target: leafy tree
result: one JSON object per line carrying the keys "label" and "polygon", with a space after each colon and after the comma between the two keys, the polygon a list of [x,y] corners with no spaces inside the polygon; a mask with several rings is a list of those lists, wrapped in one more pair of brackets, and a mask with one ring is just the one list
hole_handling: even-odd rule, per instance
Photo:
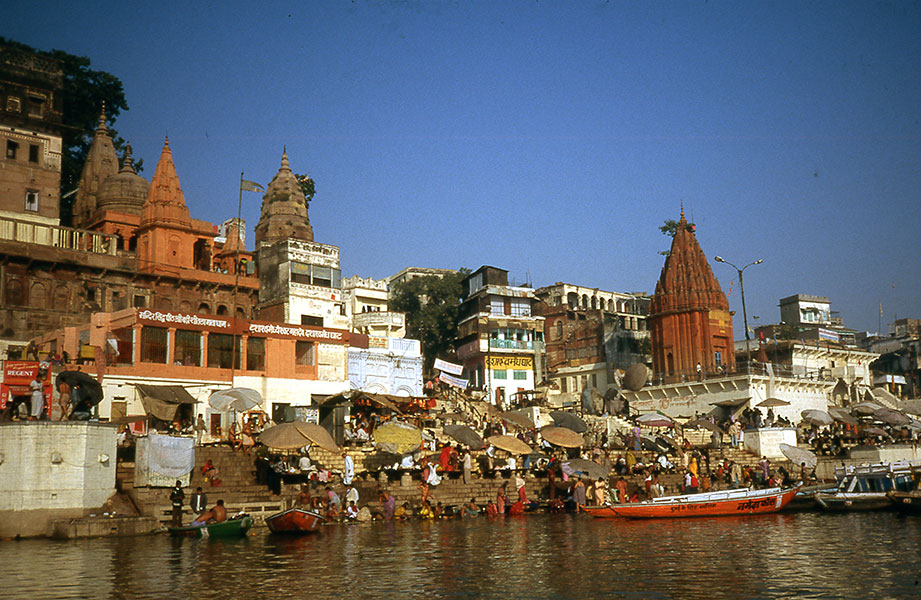
{"label": "leafy tree", "polygon": [[[106,72],[91,69],[90,58],[73,55],[62,50],[41,51],[24,44],[0,37],[0,44],[58,60],[63,74],[62,131],[61,204],[61,216],[64,224],[70,224],[73,195],[63,198],[76,188],[96,128],[103,103],[108,117],[108,125],[117,151],[121,152],[127,142],[111,127],[122,110],[128,110],[122,82],[116,77]],[[135,168],[139,171],[143,168],[142,159],[135,159]]]}
{"label": "leafy tree", "polygon": [[306,206],[309,211],[309,205],[316,193],[315,184],[314,180],[309,175],[295,174],[295,177],[298,182],[301,189],[305,196]]}
{"label": "leafy tree", "polygon": [[[671,237],[675,236],[678,230],[679,222],[671,219],[667,219],[662,226],[659,227],[660,232]],[[695,232],[695,227],[694,223],[687,223],[685,229],[690,232]]]}
{"label": "leafy tree", "polygon": [[463,292],[462,281],[471,271],[462,269],[455,273],[441,277],[433,275],[418,277],[399,284],[394,289],[389,306],[392,310],[406,313],[407,329],[407,337],[420,340],[423,352],[425,373],[430,372],[435,358],[450,356],[455,350],[458,310]]}

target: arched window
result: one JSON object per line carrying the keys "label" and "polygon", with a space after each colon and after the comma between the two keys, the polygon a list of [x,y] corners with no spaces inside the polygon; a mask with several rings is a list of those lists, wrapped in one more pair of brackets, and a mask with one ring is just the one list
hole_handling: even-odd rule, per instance
{"label": "arched window", "polygon": [[569,292],[567,295],[567,302],[570,308],[574,309],[578,307],[579,300],[578,295],[574,292]]}
{"label": "arched window", "polygon": [[587,295],[582,295],[582,307],[583,309],[587,309],[588,307],[588,299]]}
{"label": "arched window", "polygon": [[209,305],[206,303],[201,303],[198,308],[198,313],[201,314],[210,314],[211,310]]}
{"label": "arched window", "polygon": [[563,320],[558,320],[556,323],[556,339],[562,339],[563,335]]}
{"label": "arched window", "polygon": [[24,304],[23,289],[22,283],[17,279],[12,278],[7,280],[6,289],[6,300],[9,305],[14,306],[20,306]]}
{"label": "arched window", "polygon": [[47,308],[47,295],[46,286],[42,283],[37,282],[32,284],[29,296],[29,306],[35,308]]}
{"label": "arched window", "polygon": [[594,310],[598,308],[597,303],[598,299],[597,296],[592,296],[591,299],[591,308]]}
{"label": "arched window", "polygon": [[225,305],[221,304],[220,306],[219,304],[217,311],[217,315],[221,315],[221,316],[229,314],[228,313],[228,309]]}
{"label": "arched window", "polygon": [[172,310],[172,302],[168,299],[164,298],[160,298],[157,303],[157,308],[161,310]]}

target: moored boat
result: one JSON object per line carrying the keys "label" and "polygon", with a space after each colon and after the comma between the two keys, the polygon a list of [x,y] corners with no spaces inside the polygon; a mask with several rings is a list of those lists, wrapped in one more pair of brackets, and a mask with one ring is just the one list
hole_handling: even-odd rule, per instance
{"label": "moored boat", "polygon": [[218,538],[223,538],[244,537],[249,529],[253,526],[253,520],[249,515],[244,515],[240,517],[221,522],[208,524],[199,527],[190,525],[175,527],[169,527],[168,531],[172,537]]}
{"label": "moored boat", "polygon": [[787,489],[773,488],[757,490],[746,488],[658,498],[643,502],[590,507],[585,508],[586,513],[597,518],[627,517],[632,518],[672,518],[749,515],[776,512],[780,510],[790,502],[799,490],[799,486]]}
{"label": "moored boat", "polygon": [[908,492],[913,488],[912,468],[917,469],[921,464],[916,461],[902,461],[890,463],[879,463],[835,468],[835,476],[838,483],[836,490],[828,492],[816,492],[815,502],[824,510],[835,511],[877,510],[891,508],[894,504],[887,494],[891,492]]}
{"label": "moored boat", "polygon": [[316,512],[298,508],[292,508],[272,515],[265,519],[266,524],[272,533],[301,534],[316,532],[322,524],[326,523],[326,518]]}

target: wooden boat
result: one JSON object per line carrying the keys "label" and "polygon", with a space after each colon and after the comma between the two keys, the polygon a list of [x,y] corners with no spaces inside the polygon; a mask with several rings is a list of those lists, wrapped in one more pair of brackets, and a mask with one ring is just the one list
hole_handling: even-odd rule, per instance
{"label": "wooden boat", "polygon": [[921,490],[915,490],[910,492],[892,491],[887,494],[888,500],[892,503],[893,507],[901,511],[906,512],[921,513]]}
{"label": "wooden boat", "polygon": [[879,463],[835,468],[835,476],[838,483],[837,488],[830,492],[816,492],[815,501],[824,511],[857,511],[876,510],[892,508],[894,504],[887,494],[894,491],[908,492],[913,488],[912,469],[921,466],[921,462],[913,461],[902,461],[891,463]]}
{"label": "wooden boat", "polygon": [[249,529],[253,526],[253,520],[249,515],[244,515],[240,517],[221,522],[208,524],[198,527],[190,525],[175,527],[169,527],[168,530],[171,536],[176,537],[217,538],[223,538],[244,537]]}
{"label": "wooden boat", "polygon": [[789,512],[812,510],[817,508],[815,497],[818,492],[834,490],[838,484],[833,483],[825,483],[806,486],[802,486],[791,502],[785,506],[784,511]]}
{"label": "wooden boat", "polygon": [[272,515],[266,518],[265,522],[272,533],[299,534],[303,534],[316,532],[322,524],[326,523],[326,518],[320,514],[316,512],[299,508],[292,508]]}
{"label": "wooden boat", "polygon": [[585,512],[596,518],[626,517],[631,518],[674,518],[747,515],[777,512],[789,503],[799,490],[799,486],[787,489],[775,488],[755,490],[747,488],[656,498],[650,501],[585,508]]}

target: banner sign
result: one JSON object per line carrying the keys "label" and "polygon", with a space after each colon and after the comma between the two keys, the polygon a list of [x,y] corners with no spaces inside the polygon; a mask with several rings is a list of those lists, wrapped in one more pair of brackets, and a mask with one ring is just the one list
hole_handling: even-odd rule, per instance
{"label": "banner sign", "polygon": [[533,358],[529,356],[517,357],[519,356],[489,356],[486,360],[486,364],[488,368],[497,369],[504,369],[521,370],[533,368]]}
{"label": "banner sign", "polygon": [[828,330],[819,328],[818,331],[818,338],[831,341],[838,342],[840,341],[838,333],[833,331]]}
{"label": "banner sign", "polygon": [[245,332],[251,334],[269,334],[296,337],[300,339],[311,340],[334,343],[348,343],[348,332],[344,330],[316,329],[303,326],[293,326],[271,323],[260,323],[250,322]]}
{"label": "banner sign", "polygon": [[463,367],[460,365],[458,365],[436,358],[434,364],[434,368],[457,376],[461,376],[463,372]]}
{"label": "banner sign", "polygon": [[439,381],[446,383],[457,388],[466,389],[469,380],[456,377],[442,372],[439,376]]}
{"label": "banner sign", "polygon": [[207,317],[203,317],[192,314],[178,314],[164,311],[142,310],[138,312],[138,319],[142,321],[151,321],[163,324],[171,324],[190,325],[199,327],[230,328],[230,320]]}

